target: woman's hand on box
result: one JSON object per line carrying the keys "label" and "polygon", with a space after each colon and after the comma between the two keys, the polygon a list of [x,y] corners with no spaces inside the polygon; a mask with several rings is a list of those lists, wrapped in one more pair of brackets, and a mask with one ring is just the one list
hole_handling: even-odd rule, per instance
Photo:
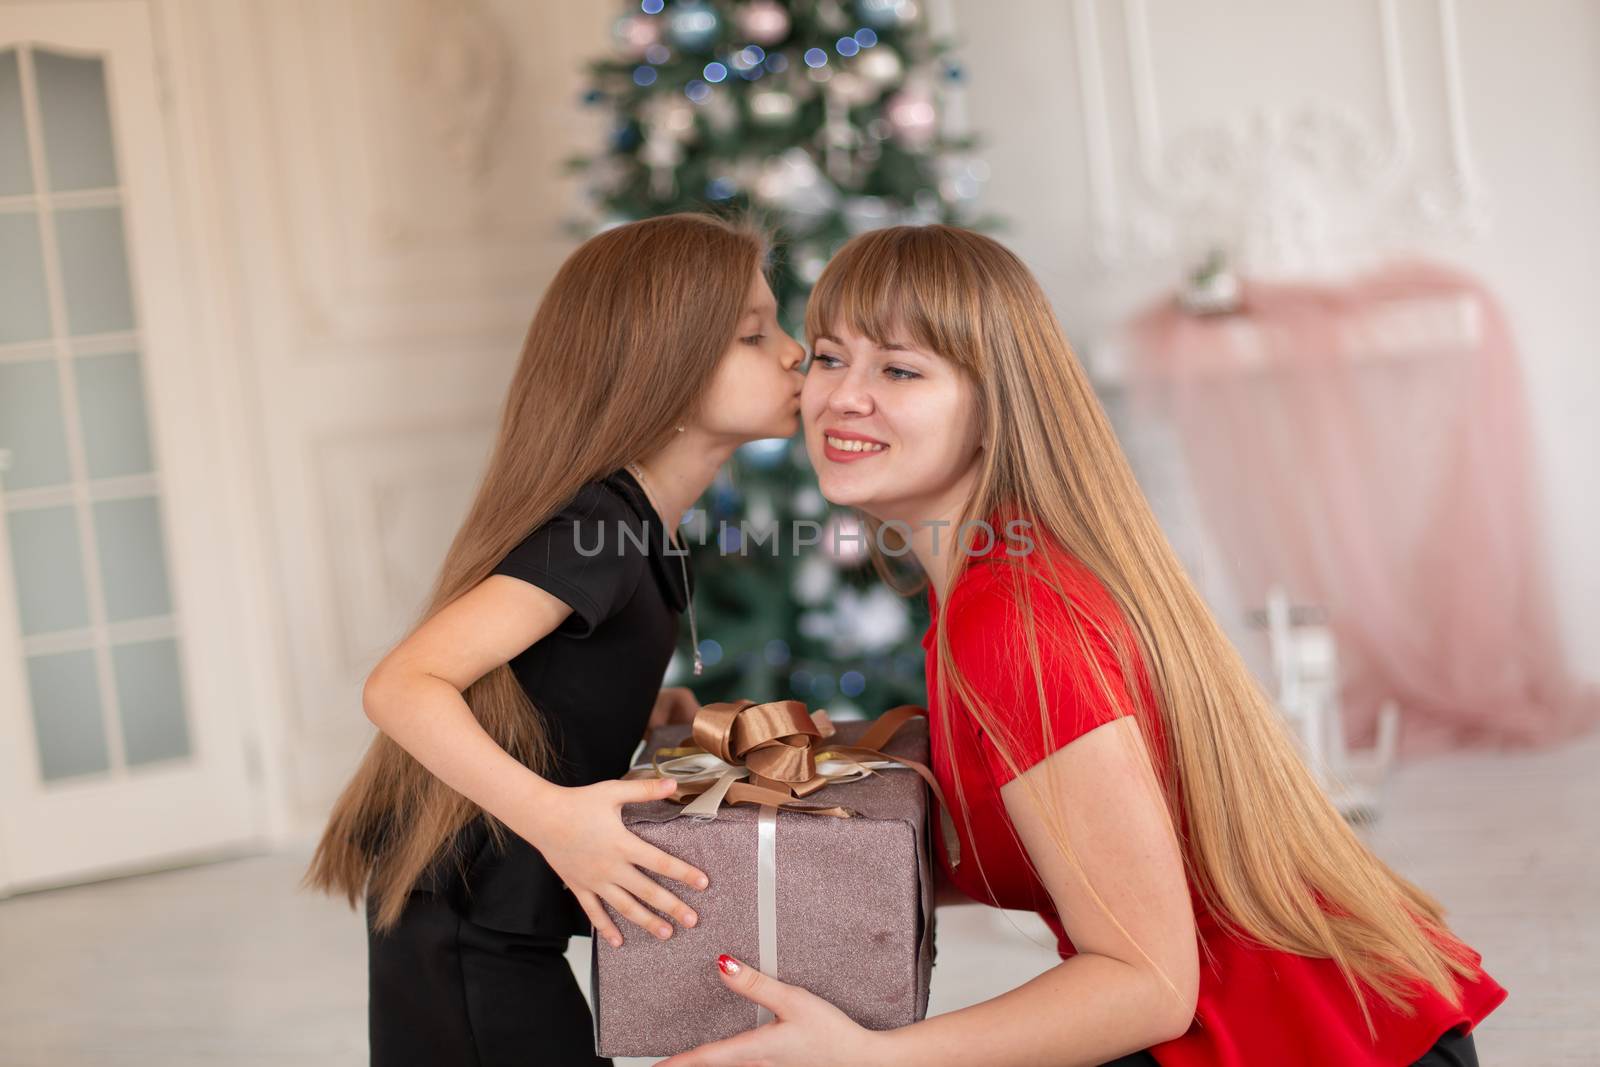
{"label": "woman's hand on box", "polygon": [[802,988],[773,978],[726,954],[716,961],[726,987],[774,1013],[775,1022],[693,1049],[660,1062],[656,1067],[729,1067],[756,1063],[767,1067],[812,1067],[817,1064],[842,1064],[865,1065],[883,1062],[884,1033],[864,1028],[831,1003]]}
{"label": "woman's hand on box", "polygon": [[667,725],[691,724],[702,706],[691,690],[685,687],[665,687],[660,690],[656,699],[648,721],[647,730]]}

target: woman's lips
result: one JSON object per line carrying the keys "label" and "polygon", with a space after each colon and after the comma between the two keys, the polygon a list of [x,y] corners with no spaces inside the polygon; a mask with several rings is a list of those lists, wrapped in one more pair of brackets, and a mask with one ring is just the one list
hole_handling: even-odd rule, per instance
{"label": "woman's lips", "polygon": [[883,443],[851,437],[842,437],[831,434],[824,434],[824,453],[827,459],[836,463],[845,463],[854,462],[880,455],[889,447]]}

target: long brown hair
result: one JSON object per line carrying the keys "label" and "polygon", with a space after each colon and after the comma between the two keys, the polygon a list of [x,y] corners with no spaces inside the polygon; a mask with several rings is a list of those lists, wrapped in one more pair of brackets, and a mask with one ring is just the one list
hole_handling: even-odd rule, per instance
{"label": "long brown hair", "polygon": [[[532,320],[502,412],[499,433],[472,505],[448,550],[429,600],[412,630],[487,577],[504,555],[588,483],[660,448],[693,410],[736,332],[755,273],[766,265],[769,240],[753,224],[679,213],[618,226],[590,238],[572,253],[554,277]],[[378,929],[392,928],[420,876],[449,850],[459,829],[483,813],[497,845],[506,831],[476,805],[443,783],[392,739],[379,733],[336,802],[302,885],[346,897],[353,907],[364,891],[370,895]],[[554,756],[545,725],[507,665],[501,664],[470,685],[462,695],[485,731],[511,755],[541,775],[550,775]]]}
{"label": "long brown hair", "polygon": [[[845,326],[874,342],[907,341],[952,361],[976,388],[981,447],[974,490],[960,521],[1019,514],[1033,524],[1033,537],[1062,548],[1100,582],[1116,603],[1127,640],[1101,626],[1069,595],[1052,551],[1034,551],[1025,567],[1006,568],[1025,623],[1015,643],[1043,707],[1042,655],[1082,656],[1098,676],[1109,706],[1134,706],[1156,773],[1147,783],[1163,797],[1193,885],[1225,930],[1279,950],[1335,961],[1375,1033],[1361,983],[1405,1016],[1415,1012],[1407,998],[1419,978],[1459,1005],[1454,975],[1473,975],[1469,950],[1449,933],[1437,902],[1375,857],[1332,806],[1300,757],[1280,717],[1197,593],[1147,505],[1101,407],[1041,287],[1017,256],[992,239],[957,227],[935,226],[884,228],[854,237],[828,264],[810,296],[805,327],[811,340]],[[965,552],[956,552],[947,586],[939,593],[936,650],[940,707],[954,693],[1019,776],[1018,747],[952,658],[946,622],[949,593],[969,563]],[[1043,579],[1071,626],[1037,627],[1026,569]],[[1071,868],[1083,874],[1066,836],[1060,807],[1025,778]],[[1123,693],[1093,665],[1096,642],[1116,654]],[[957,781],[958,808],[970,829],[966,794]],[[1090,893],[1125,936],[1129,935],[1090,885]],[[868,539],[881,573],[887,574],[875,535]],[[1042,713],[1046,752],[1051,749],[1049,714]],[[950,746],[949,715],[938,741]],[[1144,697],[1138,678],[1147,680],[1154,706]]]}

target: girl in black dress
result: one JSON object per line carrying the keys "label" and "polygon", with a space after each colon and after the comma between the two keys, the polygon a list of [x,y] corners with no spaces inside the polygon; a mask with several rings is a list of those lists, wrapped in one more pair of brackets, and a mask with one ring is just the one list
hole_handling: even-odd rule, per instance
{"label": "girl in black dress", "polygon": [[[693,926],[693,898],[708,876],[634,836],[621,824],[620,805],[670,796],[671,781],[618,781],[648,724],[690,718],[697,706],[688,690],[659,690],[693,588],[675,526],[739,444],[796,432],[803,349],[778,326],[761,233],[707,216],[675,214],[609,229],[579,247],[556,274],[534,317],[503,411],[499,435],[474,501],[449,550],[422,619],[373,669],[362,694],[366,714],[380,731],[335,806],[306,876],[305,885],[365,903],[369,935],[369,1032],[375,1065],[594,1064],[592,1018],[562,953],[573,935],[670,937],[670,919]],[[648,870],[678,883],[671,891],[646,875]],[[602,903],[626,920],[620,930]]]}

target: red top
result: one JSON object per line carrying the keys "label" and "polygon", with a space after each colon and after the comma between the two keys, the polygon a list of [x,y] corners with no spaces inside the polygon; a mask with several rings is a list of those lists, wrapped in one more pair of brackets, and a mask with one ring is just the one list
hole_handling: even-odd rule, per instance
{"label": "red top", "polygon": [[[1304,1067],[1389,1067],[1413,1064],[1448,1030],[1463,1024],[1470,1030],[1506,998],[1507,992],[1479,967],[1478,977],[1464,987],[1461,1010],[1420,981],[1416,1015],[1405,1019],[1374,994],[1368,1001],[1378,1041],[1370,1040],[1357,1002],[1333,961],[1277,951],[1223,932],[1191,884],[1202,962],[1196,1019],[1184,1036],[1150,1048],[1162,1067],[1258,1067],[1265,1064],[1295,1064]],[[952,882],[968,896],[992,906],[1036,911],[1056,934],[1061,958],[1075,954],[1048,893],[1031,870],[998,791],[1013,775],[973,719],[957,709],[947,716],[938,703],[936,650],[937,600],[929,589],[933,622],[925,635],[933,771],[950,802],[964,858],[958,870],[951,870],[941,836],[934,835],[940,860]],[[1022,630],[1006,567],[1026,564],[1027,557],[1008,557],[1003,537],[981,558],[974,558],[952,593],[948,624],[951,650],[964,675],[1021,746],[1017,761],[1025,770],[1047,755],[1027,653],[1005,646]],[[1085,662],[1056,663],[1046,658],[1041,662],[1051,714],[1051,751],[1112,718],[1134,712],[1130,706],[1108,708]],[[1058,551],[1059,573],[1074,601],[1110,632],[1129,633],[1113,598],[1084,566]],[[1066,613],[1042,577],[1029,577],[1038,632],[1066,624]],[[1106,678],[1117,692],[1121,676],[1108,645],[1092,636]],[[969,837],[956,796],[956,770],[966,790],[972,830]],[[979,874],[976,841],[982,844],[983,875]],[[951,735],[949,752],[942,739],[947,720]],[[1141,688],[1151,692],[1141,666]]]}

